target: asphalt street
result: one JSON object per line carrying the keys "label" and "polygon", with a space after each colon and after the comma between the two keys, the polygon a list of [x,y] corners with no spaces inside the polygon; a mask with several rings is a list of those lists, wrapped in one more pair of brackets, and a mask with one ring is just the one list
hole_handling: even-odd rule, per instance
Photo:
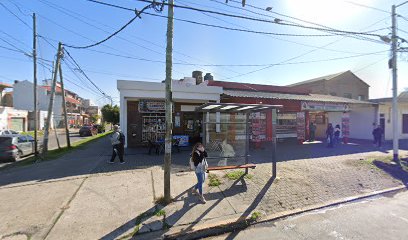
{"label": "asphalt street", "polygon": [[252,239],[254,240],[287,239],[386,239],[391,240],[408,239],[408,192],[406,191],[395,195],[388,195],[376,197],[361,201],[324,209],[303,214],[269,223],[256,225],[241,231],[234,232],[206,239],[210,240],[215,240],[228,239],[241,240]]}

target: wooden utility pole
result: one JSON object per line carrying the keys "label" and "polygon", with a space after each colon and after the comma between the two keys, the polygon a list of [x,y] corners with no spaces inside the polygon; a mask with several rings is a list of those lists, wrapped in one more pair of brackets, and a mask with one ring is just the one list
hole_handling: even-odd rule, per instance
{"label": "wooden utility pole", "polygon": [[62,44],[63,43],[59,42],[57,55],[57,59],[54,66],[53,77],[52,81],[51,88],[50,100],[48,108],[47,119],[45,127],[44,137],[43,144],[43,156],[45,157],[46,154],[48,150],[48,144],[49,132],[52,115],[54,102],[57,77],[60,61],[60,60],[62,53]]}
{"label": "wooden utility pole", "polygon": [[38,119],[37,110],[37,54],[36,50],[37,46],[36,21],[36,16],[34,12],[33,14],[33,70],[34,68],[33,83],[34,84],[33,91],[34,97],[33,102],[34,122],[34,150],[35,158],[37,158],[38,154],[38,148],[37,123],[37,117]]}
{"label": "wooden utility pole", "polygon": [[61,64],[59,64],[59,72],[62,95],[63,109],[64,118],[64,122],[66,134],[66,139],[67,145],[70,149],[71,146],[69,133],[68,124],[67,113],[66,104],[65,91],[64,87],[62,69]]}
{"label": "wooden utility pole", "polygon": [[174,2],[173,0],[169,0],[168,5],[168,11],[167,34],[166,61],[166,70],[165,89],[166,93],[165,94],[166,98],[165,102],[166,120],[165,148],[164,165],[164,199],[168,204],[171,200],[171,186],[170,182],[171,162],[172,138],[172,111],[173,107],[172,98],[172,62],[173,40],[173,32]]}

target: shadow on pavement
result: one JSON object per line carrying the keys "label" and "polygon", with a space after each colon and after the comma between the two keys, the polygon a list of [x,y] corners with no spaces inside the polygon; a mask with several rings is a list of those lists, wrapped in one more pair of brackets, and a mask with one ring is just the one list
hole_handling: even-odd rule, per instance
{"label": "shadow on pavement", "polygon": [[382,161],[374,160],[373,163],[374,165],[388,174],[394,178],[400,181],[408,188],[408,165],[407,158],[403,159],[401,159],[400,164],[397,164],[393,162],[389,163],[387,163]]}
{"label": "shadow on pavement", "polygon": [[[204,194],[207,201],[207,205],[211,204],[202,214],[198,216],[185,228],[181,231],[181,235],[186,234],[210,212],[225,198],[239,194],[248,190],[243,176],[235,181],[229,188],[223,191],[211,192]],[[173,198],[173,203],[183,201],[183,205],[182,208],[177,210],[169,216],[165,216],[163,222],[164,222],[163,227],[161,234],[165,235],[173,225],[179,221],[184,215],[200,204],[197,199],[197,196],[193,195],[190,190],[193,187],[189,188]],[[100,239],[115,239],[121,236],[123,238],[124,234],[132,230],[132,228],[136,228],[135,224],[140,226],[155,216],[155,213],[166,207],[158,203],[155,206],[149,209],[144,212],[103,237]],[[131,236],[127,235],[126,237],[137,237],[134,239],[144,238],[148,239],[150,233],[139,234],[133,235],[130,233]],[[257,202],[256,205],[262,200],[257,198],[254,202]],[[219,198],[221,193],[224,198]],[[266,188],[262,195],[268,190]],[[241,186],[236,184],[241,183]],[[215,202],[211,201],[215,199]]]}

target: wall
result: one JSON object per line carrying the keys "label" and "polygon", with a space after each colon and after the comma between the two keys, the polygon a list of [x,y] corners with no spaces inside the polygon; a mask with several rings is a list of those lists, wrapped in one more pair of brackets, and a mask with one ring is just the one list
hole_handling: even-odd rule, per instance
{"label": "wall", "polygon": [[376,114],[376,107],[370,105],[366,106],[353,106],[352,104],[350,114],[350,138],[361,139],[366,139],[370,140],[373,138],[372,135],[373,126],[372,124],[377,121],[375,114]]}
{"label": "wall", "polygon": [[[385,116],[385,132],[384,130],[385,136],[385,140],[392,140],[393,138],[392,111],[392,104],[391,102],[387,102],[382,104],[379,106],[379,114],[384,114]],[[408,134],[403,134],[402,131],[402,114],[408,114],[408,102],[399,102],[398,105],[398,126],[399,138],[402,139],[408,139]]]}
{"label": "wall", "polygon": [[24,125],[23,127],[24,131],[27,131],[28,125],[28,111],[22,110],[17,110],[13,108],[9,107],[0,107],[0,129],[11,129],[11,118],[20,118],[24,119]]}
{"label": "wall", "polygon": [[342,97],[344,97],[344,93],[348,93],[352,94],[352,99],[358,99],[358,95],[363,95],[365,100],[369,99],[369,86],[360,79],[357,77],[352,73],[348,71],[328,81],[327,80],[327,84],[328,94],[329,94],[333,92],[337,94],[337,96]]}

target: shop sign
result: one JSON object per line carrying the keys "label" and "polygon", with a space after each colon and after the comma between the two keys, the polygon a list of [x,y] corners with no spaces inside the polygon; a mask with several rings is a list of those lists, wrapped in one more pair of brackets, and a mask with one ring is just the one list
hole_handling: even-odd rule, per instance
{"label": "shop sign", "polygon": [[163,101],[158,101],[144,100],[140,100],[139,105],[139,112],[144,113],[154,113],[165,112],[165,102]]}
{"label": "shop sign", "polygon": [[305,123],[305,112],[299,112],[296,114],[297,130],[297,138],[301,140],[305,140],[305,132],[306,128]]}
{"label": "shop sign", "polygon": [[309,102],[301,102],[301,110],[312,111],[321,111],[340,112],[345,112],[350,111],[349,105],[347,104],[326,103]]}

